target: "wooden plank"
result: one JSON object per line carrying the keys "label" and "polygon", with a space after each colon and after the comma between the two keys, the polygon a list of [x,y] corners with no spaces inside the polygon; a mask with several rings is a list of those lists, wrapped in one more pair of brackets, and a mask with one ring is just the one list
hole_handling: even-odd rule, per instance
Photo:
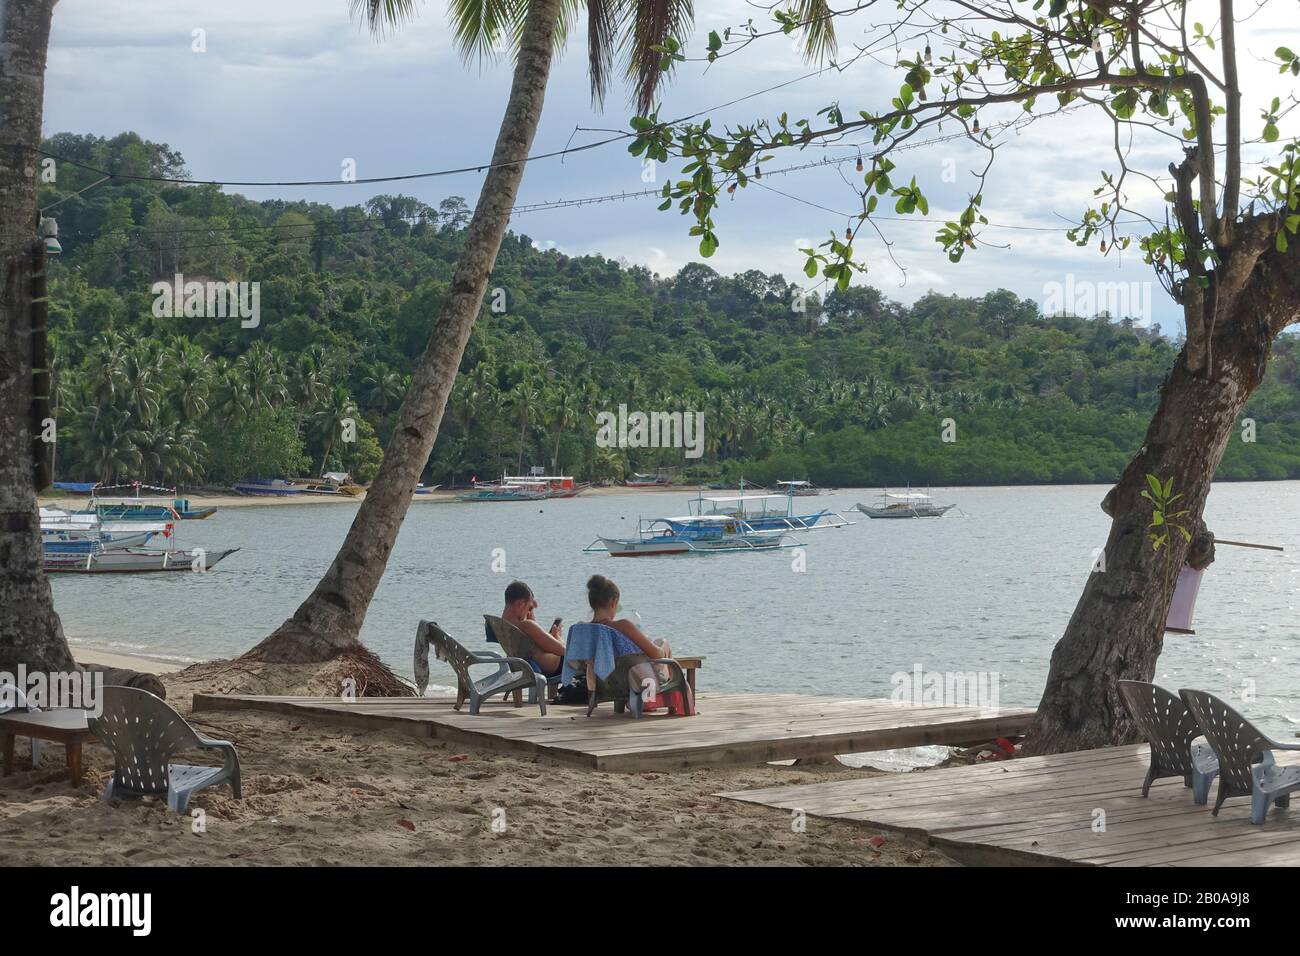
{"label": "wooden plank", "polygon": [[1032,711],[984,713],[977,708],[939,708],[903,706],[894,701],[758,693],[700,695],[701,715],[687,719],[652,714],[638,721],[604,707],[588,720],[582,711],[553,708],[545,718],[535,708],[488,704],[475,716],[450,709],[449,699],[397,699],[314,697],[194,695],[194,710],[261,710],[296,716],[307,715],[367,728],[390,726],[403,732],[523,753],[542,754],[596,768],[624,770],[656,769],[789,759],[978,739],[1021,732],[1032,718]]}
{"label": "wooden plank", "polygon": [[[893,776],[864,778],[718,795],[782,809],[800,808],[810,815],[863,823],[918,835],[959,860],[970,863],[1153,866],[1180,865],[1300,865],[1300,812],[1293,819],[1288,810],[1273,810],[1263,827],[1249,824],[1249,800],[1228,801],[1217,819],[1193,800],[1179,779],[1158,780],[1145,800],[1139,793],[1147,758],[1146,746],[1132,746]],[[1106,830],[1093,832],[1093,810],[1106,810]],[[1278,762],[1300,764],[1300,754],[1285,754]]]}

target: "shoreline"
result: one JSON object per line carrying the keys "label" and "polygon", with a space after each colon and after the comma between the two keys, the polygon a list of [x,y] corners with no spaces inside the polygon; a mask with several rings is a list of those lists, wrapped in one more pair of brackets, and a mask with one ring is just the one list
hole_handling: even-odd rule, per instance
{"label": "shoreline", "polygon": [[[286,505],[297,506],[316,504],[359,504],[367,497],[364,491],[353,496],[329,495],[244,496],[233,492],[215,493],[196,492],[177,492],[176,497],[183,497],[198,505],[220,508],[260,507]],[[676,485],[663,488],[629,488],[622,486],[594,487],[586,490],[579,497],[602,497],[623,494],[658,494],[687,492],[692,494],[707,490],[703,485]],[[47,508],[84,507],[89,500],[87,496],[75,495],[42,495],[38,496],[38,506]],[[469,489],[439,489],[428,493],[411,496],[413,504],[438,502],[445,503],[456,501],[456,495],[463,493]]]}
{"label": "shoreline", "polygon": [[69,645],[75,661],[82,665],[134,670],[144,673],[159,675],[175,673],[191,665],[190,663],[153,657],[147,655],[105,651],[95,648],[80,649],[77,645]]}

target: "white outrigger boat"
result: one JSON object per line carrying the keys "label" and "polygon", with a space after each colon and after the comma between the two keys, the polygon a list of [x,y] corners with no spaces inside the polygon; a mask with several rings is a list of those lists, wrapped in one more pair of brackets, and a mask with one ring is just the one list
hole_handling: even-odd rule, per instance
{"label": "white outrigger boat", "polygon": [[942,505],[936,504],[929,494],[910,491],[898,493],[891,493],[886,491],[877,496],[880,502],[876,505],[856,504],[857,509],[871,518],[907,518],[940,517],[955,506],[954,504]]}
{"label": "white outrigger boat", "polygon": [[763,494],[713,497],[701,495],[688,503],[693,516],[711,518],[721,516],[741,519],[755,530],[806,531],[847,526],[854,524],[837,511],[830,509],[822,509],[812,513],[795,515],[793,506],[794,496],[787,494]]}
{"label": "white outrigger boat", "polygon": [[691,516],[673,518],[640,519],[637,538],[599,538],[583,551],[605,551],[612,557],[621,557],[705,553],[718,553],[771,550],[794,546],[783,530],[758,530],[739,518],[723,516]]}
{"label": "white outrigger boat", "polygon": [[174,526],[171,521],[148,523],[133,520],[107,521],[95,514],[72,513],[58,509],[40,508],[40,523],[42,546],[46,552],[86,554],[93,551],[145,546],[155,535],[171,536]]}
{"label": "white outrigger boat", "polygon": [[823,488],[805,480],[796,481],[777,481],[775,487],[780,493],[796,497],[808,497],[831,493],[832,489]]}
{"label": "white outrigger boat", "polygon": [[44,552],[43,567],[46,572],[100,573],[186,571],[209,570],[239,548],[208,552],[197,549],[190,551],[180,549],[168,550],[122,548],[118,549],[99,549],[86,554]]}

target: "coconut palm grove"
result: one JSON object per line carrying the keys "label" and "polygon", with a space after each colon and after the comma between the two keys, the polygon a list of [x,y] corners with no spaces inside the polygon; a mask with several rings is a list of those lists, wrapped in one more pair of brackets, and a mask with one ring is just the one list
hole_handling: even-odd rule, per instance
{"label": "coconut palm grove", "polygon": [[[1125,315],[1044,315],[1038,303],[998,289],[976,299],[930,293],[908,307],[866,284],[809,296],[797,311],[794,282],[756,271],[726,277],[697,262],[666,278],[626,263],[538,249],[522,215],[501,248],[493,283],[466,353],[425,478],[432,483],[463,482],[541,463],[600,481],[670,465],[684,479],[775,481],[796,474],[826,485],[1106,482],[1117,479],[1150,418],[1161,381],[1181,346],[1177,340]],[[41,203],[60,201],[62,255],[52,268],[50,321],[61,413],[58,478],[107,482],[128,477],[187,487],[217,486],[252,476],[347,470],[364,484],[374,476],[406,386],[453,269],[469,211],[459,196],[431,206],[406,196],[379,196],[357,207],[247,199],[235,192],[199,185],[115,181],[77,197],[98,175],[67,162]],[[1219,479],[1300,478],[1300,349],[1285,335],[1244,415],[1260,420],[1255,440],[1230,443]],[[600,448],[593,442],[595,413],[622,404],[635,408],[691,408],[705,411],[707,453],[698,465],[657,449]],[[254,262],[261,277],[261,325],[154,315],[152,282],[242,273]],[[128,133],[111,138],[59,133],[44,142],[49,153],[121,175],[180,178],[186,170],[179,152]],[[961,428],[950,448],[942,443],[942,420],[960,414]],[[348,417],[359,425],[355,442],[337,440]]]}

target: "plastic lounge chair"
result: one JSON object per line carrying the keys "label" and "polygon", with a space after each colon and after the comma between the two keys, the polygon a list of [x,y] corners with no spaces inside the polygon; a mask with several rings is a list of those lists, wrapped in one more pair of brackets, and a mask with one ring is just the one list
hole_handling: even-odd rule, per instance
{"label": "plastic lounge chair", "polygon": [[1268,810],[1274,802],[1281,807],[1289,806],[1291,792],[1300,790],[1300,767],[1283,767],[1276,765],[1271,750],[1300,750],[1300,744],[1284,744],[1273,741],[1223,701],[1206,692],[1184,689],[1179,692],[1218,757],[1220,773],[1215,805],[1212,812],[1216,817],[1225,798],[1239,796],[1251,796],[1251,824],[1263,824]]}
{"label": "plastic lounge chair", "polygon": [[[163,700],[144,690],[120,686],[106,686],[103,690],[102,716],[87,715],[89,728],[114,756],[115,768],[103,795],[104,800],[133,796],[166,794],[168,806],[176,812],[185,812],[192,795],[201,789],[229,782],[236,800],[242,798],[238,753],[232,743],[211,739],[198,733]],[[222,754],[223,764],[219,767],[169,763],[174,755],[192,749],[216,750]]]}
{"label": "plastic lounge chair", "polygon": [[[684,670],[677,661],[671,658],[657,658],[652,661],[645,654],[623,654],[614,659],[614,668],[603,680],[595,671],[593,664],[588,664],[596,678],[594,691],[589,697],[587,715],[590,716],[601,701],[612,700],[617,714],[630,709],[636,718],[641,718],[644,708],[644,701],[640,688],[630,686],[629,671],[633,666],[643,663],[653,663],[657,672],[661,666],[670,672],[667,680],[656,679],[659,696],[676,691],[682,695],[688,714],[694,714],[694,702]],[[570,649],[574,649],[574,629],[580,626],[613,631],[606,624],[574,624],[570,630]]]}
{"label": "plastic lounge chair", "polygon": [[1201,805],[1207,804],[1210,785],[1219,772],[1218,760],[1209,744],[1193,742],[1204,735],[1200,725],[1181,699],[1158,685],[1141,681],[1119,680],[1117,685],[1126,710],[1150,745],[1150,764],[1142,789],[1142,797],[1147,797],[1151,785],[1157,778],[1182,777],[1185,786],[1192,788],[1194,803]]}
{"label": "plastic lounge chair", "polygon": [[[507,695],[516,690],[528,690],[528,703],[538,703],[542,717],[546,715],[545,677],[534,672],[526,660],[516,657],[505,657],[492,652],[472,652],[452,638],[434,622],[422,620],[418,628],[415,648],[417,688],[422,695],[427,685],[427,649],[432,644],[438,659],[447,662],[456,673],[458,681],[457,700],[454,709],[459,710],[467,697],[470,702],[470,715],[477,715],[483,701],[498,694]],[[471,666],[491,664],[497,668],[494,673],[476,680],[470,674]]]}
{"label": "plastic lounge chair", "polygon": [[[23,690],[15,684],[7,683],[0,683],[0,715],[18,710],[31,713],[41,712],[39,708],[29,704]],[[31,759],[33,770],[39,765],[40,755],[40,741],[36,738],[31,738]]]}
{"label": "plastic lounge chair", "polygon": [[[532,641],[513,624],[497,616],[484,614],[484,619],[497,643],[501,646],[507,656],[530,660],[535,646]],[[552,676],[542,675],[545,680],[548,700],[553,700],[562,680],[559,673]]]}

